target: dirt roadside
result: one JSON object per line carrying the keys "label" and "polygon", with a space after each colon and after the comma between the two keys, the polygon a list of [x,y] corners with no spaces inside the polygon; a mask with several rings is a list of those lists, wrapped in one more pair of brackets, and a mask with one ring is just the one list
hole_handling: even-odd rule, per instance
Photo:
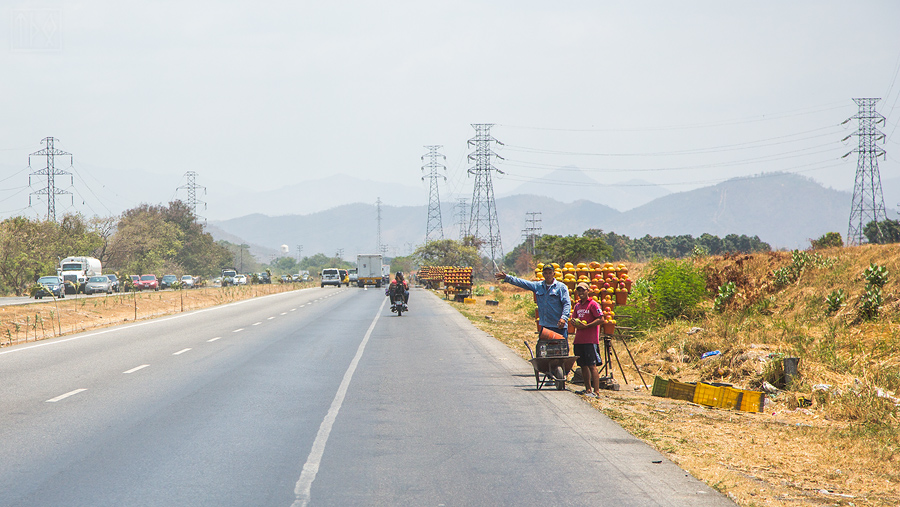
{"label": "dirt roadside", "polygon": [[[585,401],[617,422],[627,430],[663,453],[671,460],[742,506],[842,505],[851,506],[900,506],[900,457],[889,450],[880,449],[846,422],[830,420],[814,409],[798,408],[793,397],[786,395],[776,396],[761,414],[709,408],[688,402],[653,396],[643,387],[622,343],[614,343],[628,382],[618,391],[602,391],[599,399]],[[529,339],[534,345],[534,326],[511,296],[519,290],[505,285],[499,306],[485,306],[486,296],[476,296],[476,304],[448,303],[465,315],[478,327],[506,344],[524,358],[530,358],[522,339]],[[645,370],[643,365],[652,363],[657,353],[639,342],[628,345],[647,382],[652,387],[654,374]],[[622,381],[619,365],[614,363],[616,380]],[[582,390],[583,386],[568,384],[569,391]]]}

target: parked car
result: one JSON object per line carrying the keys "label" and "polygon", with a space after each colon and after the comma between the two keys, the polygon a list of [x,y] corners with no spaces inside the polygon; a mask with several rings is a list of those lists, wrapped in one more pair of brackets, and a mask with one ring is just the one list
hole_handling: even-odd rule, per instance
{"label": "parked car", "polygon": [[172,288],[175,283],[177,283],[178,279],[176,275],[170,275],[164,275],[159,281],[159,288],[162,289]]}
{"label": "parked car", "polygon": [[144,274],[146,275],[141,275],[140,280],[142,290],[152,290],[159,291],[159,284],[157,279],[155,275],[151,274]]}
{"label": "parked car", "polygon": [[349,284],[352,285],[356,285],[358,282],[358,273],[357,269],[350,269],[349,272]]}
{"label": "parked car", "polygon": [[115,274],[106,274],[108,275],[104,275],[109,279],[111,288],[113,292],[120,292],[121,288],[120,289],[120,284],[118,278]]}
{"label": "parked car", "polygon": [[59,276],[45,276],[38,279],[36,283],[42,286],[34,295],[35,299],[41,299],[45,296],[51,296],[61,298],[65,298],[65,290],[62,281]]}
{"label": "parked car", "polygon": [[143,288],[141,283],[140,276],[136,275],[130,275],[130,277],[134,290],[142,290],[142,287]]}
{"label": "parked car", "polygon": [[287,283],[292,281],[290,275],[281,275],[281,282],[283,283]]}
{"label": "parked car", "polygon": [[212,283],[214,287],[221,287],[222,285],[222,281],[223,281],[222,277],[217,277],[213,279]]}
{"label": "parked car", "polygon": [[258,273],[257,277],[259,281],[260,284],[270,284],[271,282],[271,278],[268,272],[260,272],[262,273]]}
{"label": "parked car", "polygon": [[183,275],[181,279],[182,287],[182,288],[186,289],[193,288],[195,283],[194,278],[192,275]]}
{"label": "parked car", "polygon": [[111,293],[112,291],[109,279],[107,276],[92,276],[87,281],[84,288],[84,294],[88,295],[96,293]]}
{"label": "parked car", "polygon": [[291,277],[291,281],[294,282],[300,282],[301,280],[299,272],[298,274],[292,274]]}
{"label": "parked car", "polygon": [[246,275],[240,274],[239,274],[234,277],[234,285],[246,285],[247,283],[247,279]]}

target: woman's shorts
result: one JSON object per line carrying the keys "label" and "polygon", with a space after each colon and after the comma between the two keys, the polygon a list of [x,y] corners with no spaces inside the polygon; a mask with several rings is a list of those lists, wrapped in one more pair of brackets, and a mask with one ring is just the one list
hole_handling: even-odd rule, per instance
{"label": "woman's shorts", "polygon": [[579,357],[576,361],[579,366],[584,367],[594,365],[602,365],[602,361],[600,357],[599,348],[599,344],[574,344],[573,349],[573,354]]}

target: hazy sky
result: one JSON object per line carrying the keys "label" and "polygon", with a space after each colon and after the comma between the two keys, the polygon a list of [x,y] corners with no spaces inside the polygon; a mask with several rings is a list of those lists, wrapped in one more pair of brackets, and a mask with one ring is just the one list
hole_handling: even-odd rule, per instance
{"label": "hazy sky", "polygon": [[[425,203],[428,189],[420,180],[424,145],[442,145],[448,170],[441,197],[471,196],[473,179],[465,176],[473,123],[494,123],[492,134],[502,142],[494,190],[501,193],[562,166],[575,165],[603,185],[641,179],[679,192],[735,177],[777,170],[798,172],[838,189],[852,189],[857,157],[839,158],[855,146],[854,122],[838,125],[857,112],[852,97],[881,97],[887,159],[879,162],[883,180],[897,176],[900,165],[900,1],[604,1],[300,2],[155,1],[146,2],[74,1],[5,2],[0,23],[0,216],[46,213],[45,203],[28,207],[28,194],[47,183],[36,178],[28,189],[28,154],[40,150],[45,136],[58,138],[57,148],[74,153],[74,167],[62,156],[56,166],[74,172],[75,209],[88,215],[116,213],[141,202],[168,202],[189,170],[212,192],[263,191],[338,174],[419,187]],[[548,181],[548,194],[566,192],[568,181]],[[32,159],[31,172],[43,168],[45,159]],[[228,218],[228,210],[209,210],[209,216]],[[69,189],[69,178],[59,178],[57,186]],[[67,198],[56,209],[71,209]]]}

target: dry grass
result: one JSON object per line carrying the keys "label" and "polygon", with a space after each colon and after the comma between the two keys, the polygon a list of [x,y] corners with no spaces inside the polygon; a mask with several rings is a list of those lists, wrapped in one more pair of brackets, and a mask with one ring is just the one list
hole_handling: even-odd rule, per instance
{"label": "dry grass", "polygon": [[220,288],[200,288],[192,290],[125,293],[102,297],[71,296],[55,301],[0,307],[0,347],[50,338],[103,327],[213,306],[230,302],[268,294],[287,291],[311,285],[307,284],[266,284]]}
{"label": "dry grass", "polygon": [[[702,480],[733,498],[739,505],[900,505],[900,428],[897,405],[877,393],[896,397],[900,382],[900,246],[870,246],[822,251],[829,267],[807,267],[797,281],[783,288],[775,285],[773,271],[793,263],[790,253],[705,258],[694,261],[705,271],[712,290],[725,281],[734,281],[739,293],[724,312],[714,312],[710,300],[700,321],[673,321],[630,338],[627,345],[649,384],[655,375],[686,381],[721,381],[745,388],[757,388],[765,382],[781,385],[781,357],[801,357],[800,376],[790,388],[773,397],[760,414],[706,408],[692,403],[650,396],[643,388],[622,342],[614,342],[630,385],[590,403]],[[527,315],[531,293],[503,284],[471,305],[451,303],[481,328],[528,358],[522,339],[536,340],[534,323]],[[878,319],[869,322],[858,318],[857,300],[865,285],[863,272],[872,262],[889,268],[891,278],[884,288],[885,304]],[[850,296],[846,305],[834,315],[826,313],[824,299],[834,289],[844,289]],[[720,355],[702,361],[699,355],[708,350],[722,350]],[[630,266],[634,279],[639,278],[642,266]],[[484,299],[499,299],[498,307],[485,306]],[[813,391],[816,384],[829,384],[829,391]],[[615,378],[622,380],[616,364]],[[703,331],[688,334],[696,326]],[[800,408],[807,399],[812,405]]]}

